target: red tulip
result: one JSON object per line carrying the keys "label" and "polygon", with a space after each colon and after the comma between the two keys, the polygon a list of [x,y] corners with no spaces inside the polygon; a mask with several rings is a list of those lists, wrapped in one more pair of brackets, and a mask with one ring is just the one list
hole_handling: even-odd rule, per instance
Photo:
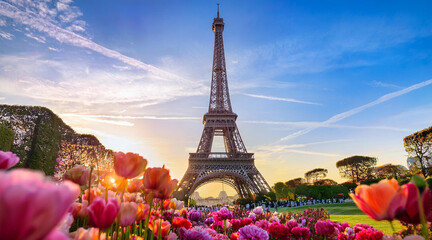
{"label": "red tulip", "polygon": [[1,239],[15,240],[34,239],[43,239],[48,236],[60,221],[71,205],[78,196],[80,191],[79,186],[69,181],[65,181],[61,184],[54,183],[44,178],[43,174],[33,171],[20,169],[9,171],[0,171],[0,231]]}
{"label": "red tulip", "polygon": [[94,227],[98,227],[99,228],[104,229],[108,227],[113,223],[117,216],[120,209],[119,203],[118,203],[117,199],[109,199],[107,202],[103,199],[98,197],[92,202],[88,208],[89,220],[89,224]]}
{"label": "red tulip", "polygon": [[15,165],[19,162],[19,159],[14,153],[10,152],[6,152],[0,151],[0,169],[8,169]]}
{"label": "red tulip", "polygon": [[183,227],[189,230],[190,229],[192,225],[191,222],[186,219],[179,217],[174,217],[173,221],[172,222],[173,229],[175,229]]}
{"label": "red tulip", "polygon": [[137,154],[129,152],[125,154],[125,153],[121,152],[117,152],[115,153],[114,154],[114,167],[116,174],[122,177],[129,179],[139,176],[145,169],[147,165],[147,160]]}
{"label": "red tulip", "polygon": [[[397,216],[397,219],[404,222],[412,224],[420,224],[419,199],[419,191],[417,187],[414,183],[409,183],[403,186],[407,200],[403,212]],[[431,193],[429,189],[430,188],[426,188],[422,194],[420,195],[423,207],[424,217],[428,217],[431,211]]]}

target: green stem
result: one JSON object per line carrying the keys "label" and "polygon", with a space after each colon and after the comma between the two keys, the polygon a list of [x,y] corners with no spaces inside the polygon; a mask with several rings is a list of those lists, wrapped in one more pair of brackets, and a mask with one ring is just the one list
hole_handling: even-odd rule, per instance
{"label": "green stem", "polygon": [[418,199],[418,203],[420,218],[420,222],[422,226],[421,225],[422,233],[422,234],[425,239],[429,239],[429,234],[425,216],[423,206],[423,200],[421,194],[420,196],[420,191],[418,188],[417,195]]}
{"label": "green stem", "polygon": [[226,232],[226,219],[224,219],[224,234],[227,235]]}
{"label": "green stem", "polygon": [[146,240],[147,240],[147,236],[148,230],[149,220],[151,213],[151,212],[153,205],[153,193],[149,193],[151,194],[150,198],[150,202],[149,211],[146,217],[145,224],[145,228],[144,235],[143,239]]}
{"label": "green stem", "polygon": [[161,233],[162,217],[162,212],[163,202],[161,198],[160,203],[160,219],[158,229],[158,240],[162,239],[161,238]]}
{"label": "green stem", "polygon": [[[117,240],[119,239],[118,236],[120,225],[119,226],[121,214],[120,215],[120,211],[117,217],[116,226],[116,238]],[[121,202],[120,206],[123,202],[123,199],[126,187],[127,186],[124,186],[121,196]],[[125,182],[126,180],[127,182],[127,179],[123,179],[121,185],[122,186]]]}
{"label": "green stem", "polygon": [[138,236],[142,236],[142,220],[140,220],[139,227],[139,232]]}
{"label": "green stem", "polygon": [[102,231],[100,228],[98,231],[98,240],[102,239],[101,238]]}

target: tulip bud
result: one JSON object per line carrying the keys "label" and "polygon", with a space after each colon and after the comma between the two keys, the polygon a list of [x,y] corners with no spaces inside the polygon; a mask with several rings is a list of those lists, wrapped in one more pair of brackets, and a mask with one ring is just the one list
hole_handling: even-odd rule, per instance
{"label": "tulip bud", "polygon": [[426,181],[420,176],[416,174],[414,175],[413,175],[410,181],[410,182],[414,183],[417,187],[419,189],[420,193],[423,193],[424,189],[425,191],[426,185]]}

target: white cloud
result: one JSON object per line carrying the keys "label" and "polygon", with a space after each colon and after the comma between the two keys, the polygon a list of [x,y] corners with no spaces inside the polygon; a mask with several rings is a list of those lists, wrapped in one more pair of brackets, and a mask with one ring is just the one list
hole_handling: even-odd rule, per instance
{"label": "white cloud", "polygon": [[15,35],[6,32],[0,31],[0,37],[4,38],[8,40],[12,40],[14,36]]}
{"label": "white cloud", "polygon": [[49,50],[57,52],[60,52],[60,49],[55,48],[51,47],[48,47]]}
{"label": "white cloud", "polygon": [[120,70],[129,70],[132,69],[128,66],[121,66],[113,64],[112,67]]}
{"label": "white cloud", "polygon": [[35,40],[41,43],[46,43],[46,39],[43,37],[42,36],[38,37],[37,37],[30,33],[25,33],[26,36]]}
{"label": "white cloud", "polygon": [[0,19],[0,26],[6,26],[6,21],[4,19]]}
{"label": "white cloud", "polygon": [[[140,61],[136,59],[126,56],[118,52],[102,46],[72,31],[62,28],[43,17],[39,17],[38,15],[23,11],[16,7],[6,2],[0,2],[0,15],[11,18],[16,22],[30,27],[35,30],[44,33],[62,43],[66,43],[75,46],[91,50],[110,58],[116,59],[135,68],[147,71],[160,80],[167,81],[178,81],[178,82],[190,85],[196,85],[196,83],[185,79],[176,75]],[[71,17],[60,17],[65,22],[69,21]],[[72,16],[79,16],[79,13],[76,13]]]}
{"label": "white cloud", "polygon": [[251,97],[264,99],[280,101],[291,102],[298,103],[309,104],[316,105],[320,105],[322,104],[311,102],[303,101],[295,99],[287,98],[276,97],[260,95],[252,94],[242,93],[243,95]]}
{"label": "white cloud", "polygon": [[177,116],[133,116],[113,115],[87,115],[68,113],[63,113],[65,114],[60,114],[61,116],[74,117],[86,118],[86,119],[90,118],[97,119],[105,118],[112,119],[137,119],[158,120],[194,120],[201,119],[201,117]]}
{"label": "white cloud", "polygon": [[419,83],[398,91],[387,94],[367,104],[361,106],[339,114],[333,116],[327,120],[319,123],[317,126],[310,127],[296,132],[280,139],[282,141],[290,139],[309,133],[309,132],[321,127],[325,127],[330,124],[338,122],[346,118],[356,114],[364,110],[374,106],[392,99],[410,92],[415,90],[432,84],[432,79]]}

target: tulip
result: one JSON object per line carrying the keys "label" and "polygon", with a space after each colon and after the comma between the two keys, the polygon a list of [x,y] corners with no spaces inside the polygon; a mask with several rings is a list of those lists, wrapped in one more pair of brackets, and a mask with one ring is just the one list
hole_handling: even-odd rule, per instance
{"label": "tulip", "polygon": [[145,218],[148,214],[150,206],[147,204],[139,203],[138,205],[138,209],[136,215],[136,221],[141,221],[145,219]]}
{"label": "tulip", "polygon": [[133,179],[132,182],[131,180],[127,186],[127,190],[130,194],[131,193],[139,192],[142,186],[142,180],[140,179]]}
{"label": "tulip", "polygon": [[8,169],[12,167],[18,163],[19,161],[19,159],[14,153],[10,152],[6,152],[0,151],[0,169]]}
{"label": "tulip", "polygon": [[60,221],[78,196],[80,192],[79,186],[69,181],[65,181],[61,184],[54,183],[44,177],[44,175],[35,171],[20,169],[9,171],[0,171],[0,229],[1,239],[15,240],[34,239],[43,239],[48,236]]}
{"label": "tulip", "polygon": [[264,230],[254,225],[249,225],[239,229],[239,240],[268,240],[269,238],[268,233]]}
{"label": "tulip", "polygon": [[[88,229],[80,228],[75,231],[76,232],[71,233],[71,237],[75,238],[73,239],[76,240],[94,240],[98,239],[99,231],[99,229],[97,228],[90,228]],[[102,232],[100,240],[105,240],[106,238],[106,234]]]}
{"label": "tulip", "polygon": [[[66,179],[71,181],[81,186],[89,183],[90,171],[90,169],[88,169],[85,167],[81,165],[76,165],[76,166],[69,170],[64,174],[63,179]],[[92,177],[92,182],[94,181],[95,177]]]}
{"label": "tulip", "polygon": [[191,210],[189,213],[189,217],[188,215],[189,220],[196,222],[199,222],[201,219],[202,215],[201,211],[199,211]]}
{"label": "tulip", "polygon": [[369,186],[363,185],[358,186],[355,190],[356,194],[349,193],[351,197],[359,208],[371,218],[377,220],[393,220],[399,212],[401,212],[405,206],[406,202],[406,198],[403,190],[395,179],[385,179],[377,183]]}
{"label": "tulip", "polygon": [[[418,224],[421,222],[420,220],[419,201],[422,201],[424,216],[428,216],[430,214],[431,204],[431,192],[427,187],[420,196],[418,189],[414,183],[409,183],[403,186],[407,199],[406,204],[402,213],[398,215],[397,219],[406,223],[414,224]],[[421,197],[419,200],[419,196]]]}
{"label": "tulip", "polygon": [[136,218],[138,207],[138,206],[136,203],[132,202],[124,202],[122,203],[121,204],[120,211],[118,216],[120,220],[119,222],[120,226],[126,227],[127,226],[132,225]]}
{"label": "tulip", "polygon": [[114,169],[117,175],[129,179],[134,178],[138,176],[144,171],[146,166],[147,166],[147,160],[137,154],[128,152],[126,154],[122,152],[117,152],[115,153],[114,154]]}
{"label": "tulip", "polygon": [[273,237],[277,239],[286,239],[290,233],[290,231],[287,226],[278,222],[274,222],[270,224],[268,228],[268,233]]}
{"label": "tulip", "polygon": [[336,230],[334,226],[333,226],[331,222],[327,221],[322,221],[320,220],[316,222],[315,227],[315,232],[318,234],[327,236],[331,236],[335,231]]}
{"label": "tulip", "polygon": [[98,227],[99,228],[104,229],[108,227],[113,223],[117,216],[120,209],[119,203],[118,203],[117,199],[108,199],[110,200],[106,201],[103,199],[98,197],[92,202],[88,208],[89,220],[89,224],[94,227]]}
{"label": "tulip", "polygon": [[180,228],[179,233],[179,235],[180,239],[189,240],[199,240],[197,239],[204,240],[212,240],[213,238],[208,231],[205,230],[199,227],[195,227],[189,230],[188,230],[184,228]]}
{"label": "tulip", "polygon": [[218,222],[220,220],[225,220],[229,219],[228,220],[233,218],[233,216],[232,212],[227,209],[227,208],[224,207],[222,208],[217,212],[216,213],[217,218]]}
{"label": "tulip", "polygon": [[83,199],[82,203],[76,202],[75,201],[72,205],[72,214],[73,218],[84,218],[88,216],[88,211],[87,209],[88,205],[88,201],[84,200]]}
{"label": "tulip", "polygon": [[160,228],[162,238],[163,237],[165,237],[168,233],[170,229],[171,225],[168,221],[164,221],[161,219],[156,219],[155,221],[151,221],[149,227],[153,232],[155,236],[158,236],[159,226]]}
{"label": "tulip", "polygon": [[173,229],[181,228],[183,227],[187,229],[190,229],[192,225],[191,222],[186,219],[178,217],[174,217],[173,221],[172,222]]}
{"label": "tulip", "polygon": [[159,190],[155,192],[154,198],[155,197],[161,199],[168,199],[172,197],[172,194],[177,187],[178,181],[177,179],[174,179],[172,180],[166,184],[161,186]]}
{"label": "tulip", "polygon": [[164,168],[165,167],[159,168],[155,167],[157,168],[147,168],[144,174],[143,179],[143,187],[148,191],[152,191],[159,190],[163,185],[167,184],[171,181],[171,177],[169,173],[169,170]]}

